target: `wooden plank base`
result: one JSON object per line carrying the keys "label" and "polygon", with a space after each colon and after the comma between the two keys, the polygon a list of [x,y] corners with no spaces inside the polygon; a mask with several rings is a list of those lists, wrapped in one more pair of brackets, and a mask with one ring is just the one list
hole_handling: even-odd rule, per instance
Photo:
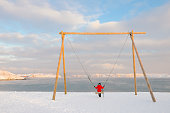
{"label": "wooden plank base", "polygon": [[101,94],[99,93],[104,94],[103,90],[102,92],[95,92],[95,94]]}

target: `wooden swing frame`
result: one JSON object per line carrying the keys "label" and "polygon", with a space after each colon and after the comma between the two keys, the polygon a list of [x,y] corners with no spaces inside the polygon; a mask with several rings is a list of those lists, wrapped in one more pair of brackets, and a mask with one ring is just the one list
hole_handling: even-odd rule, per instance
{"label": "wooden swing frame", "polygon": [[55,100],[57,85],[58,78],[59,76],[59,72],[61,60],[62,55],[63,57],[63,68],[64,78],[64,82],[65,94],[67,94],[66,81],[65,65],[64,48],[64,41],[65,35],[70,35],[68,34],[73,35],[108,35],[129,34],[132,41],[132,46],[133,62],[134,78],[134,85],[135,91],[135,95],[137,95],[137,89],[136,80],[136,76],[135,59],[135,51],[142,71],[147,85],[149,91],[152,98],[153,102],[156,102],[156,100],[153,93],[149,82],[147,77],[141,60],[136,47],[134,40],[134,34],[146,34],[146,32],[133,32],[133,30],[130,32],[111,32],[105,33],[107,32],[103,33],[99,32],[98,33],[94,32],[96,33],[88,32],[64,32],[62,31],[58,34],[61,34],[62,41],[60,53],[58,64],[57,70],[55,83],[54,86],[53,96],[52,100]]}

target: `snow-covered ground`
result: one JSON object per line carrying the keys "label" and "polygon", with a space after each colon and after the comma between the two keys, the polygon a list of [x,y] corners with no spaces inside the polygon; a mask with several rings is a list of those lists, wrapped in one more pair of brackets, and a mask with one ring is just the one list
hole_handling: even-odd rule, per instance
{"label": "snow-covered ground", "polygon": [[134,93],[128,92],[105,92],[104,97],[100,98],[95,94],[91,92],[70,92],[66,95],[62,92],[57,92],[56,95],[56,99],[55,101],[51,100],[53,92],[0,92],[0,113],[170,113],[170,93],[154,93],[157,100],[157,102],[156,103],[152,102],[150,95],[148,92],[144,93],[142,92],[138,93],[138,96],[135,96]]}

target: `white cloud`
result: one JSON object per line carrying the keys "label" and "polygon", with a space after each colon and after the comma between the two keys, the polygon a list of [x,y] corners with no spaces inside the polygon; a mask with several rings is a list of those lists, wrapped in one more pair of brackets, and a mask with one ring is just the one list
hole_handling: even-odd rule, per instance
{"label": "white cloud", "polygon": [[[30,3],[29,1],[23,2],[12,2],[1,0],[0,3],[0,7],[2,15],[2,18],[6,18],[10,20],[16,20],[23,23],[34,24],[40,27],[43,25],[48,29],[52,26],[55,31],[58,26],[72,30],[82,25],[85,26],[85,30],[89,32],[125,32],[129,31],[133,28],[135,31],[139,31],[146,32],[151,35],[141,36],[135,34],[135,42],[147,71],[151,73],[170,73],[169,68],[169,48],[170,43],[169,32],[170,26],[169,21],[170,13],[169,8],[169,4],[155,9],[151,11],[144,13],[133,19],[129,21],[111,22],[102,23],[98,20],[90,22],[86,22],[85,16],[77,12],[73,12],[66,10],[55,10],[48,4],[43,4],[39,5]],[[28,34],[24,34],[17,32],[11,33],[0,33],[1,50],[0,52],[2,56],[0,59],[1,67],[2,68],[10,70],[14,72],[36,72],[55,73],[57,64],[60,47],[60,40],[54,36],[47,34],[43,33],[39,34],[32,33]],[[117,54],[119,51],[123,43],[124,37],[120,37],[114,40],[110,38],[99,37],[87,37],[83,38],[76,36],[77,39],[72,38],[73,46],[78,49],[82,61],[88,68],[90,72],[95,73],[106,72],[113,65],[109,62],[112,62],[112,54]],[[131,63],[132,63],[132,59],[127,59],[129,51],[131,55],[131,41],[129,40],[128,44],[122,54],[123,54],[118,63],[117,68],[120,72],[131,73],[133,70]],[[66,54],[65,52],[67,72],[73,73],[77,73],[81,75],[82,71],[81,67],[73,57],[73,53],[70,48],[66,43],[65,46]],[[65,42],[67,43],[67,39]]]}
{"label": "white cloud", "polygon": [[137,47],[143,48],[147,48],[149,47],[157,49],[158,48],[169,48],[170,42],[170,38],[169,33],[170,25],[169,21],[170,15],[170,4],[167,3],[167,4],[153,9],[153,10],[146,12],[145,12],[134,18],[128,21],[110,22],[102,23],[98,20],[91,22],[87,25],[87,31],[98,32],[125,32],[129,31],[129,32],[133,29],[134,31],[141,32],[147,32],[147,34],[145,35],[135,35],[135,40]]}
{"label": "white cloud", "polygon": [[95,68],[93,67],[101,69],[106,69],[111,71],[111,70],[113,67],[114,65],[114,69],[119,70],[121,70],[125,68],[122,64],[118,64],[104,63],[100,64],[96,63],[98,64],[93,64],[89,67]]}
{"label": "white cloud", "polygon": [[[169,48],[170,50],[170,39],[169,32],[170,26],[169,22],[170,14],[170,5],[168,2],[167,4],[160,7],[154,8],[153,10],[146,12],[143,13],[133,19],[128,21],[112,22],[100,23],[100,21],[98,20],[91,22],[88,23],[86,31],[91,32],[126,32],[132,30],[139,32],[147,32],[147,34],[145,35],[135,35],[135,39],[136,45],[141,56],[143,63],[146,68],[146,71],[150,73],[170,73],[169,68],[168,70],[169,64],[169,57],[168,57],[170,53]],[[108,46],[112,44],[114,45],[114,41],[112,40],[103,40],[103,41],[99,39],[99,42],[96,37],[96,40],[93,40],[97,46],[101,41],[103,43],[103,47],[104,52],[107,51],[112,51],[116,49],[118,49],[113,46]],[[127,68],[123,71],[127,73],[130,68],[131,67],[126,67]],[[118,41],[119,42],[116,41],[119,46],[120,42]],[[126,60],[122,58],[121,60],[125,61]],[[96,61],[100,61],[97,58],[96,59]],[[83,44],[79,44],[84,47]],[[91,48],[93,46],[87,46]],[[95,66],[95,62],[93,62],[93,63]],[[88,43],[92,43],[92,41],[90,42]],[[131,69],[133,72],[132,67]],[[127,61],[126,64],[128,63]],[[139,71],[140,67],[138,70]]]}
{"label": "white cloud", "polygon": [[38,5],[32,3],[28,1],[20,1],[12,2],[4,0],[0,0],[0,5],[1,19],[6,19],[10,21],[11,19],[12,21],[14,20],[18,22],[23,24],[25,26],[32,25],[30,26],[35,26],[39,28],[43,26],[44,29],[49,29],[50,27],[54,29],[54,28],[59,29],[60,27],[64,29],[65,28],[75,29],[79,26],[86,23],[85,17],[81,14],[77,12],[72,12],[68,10],[61,10],[61,11],[53,9],[49,4],[45,2],[44,4]]}
{"label": "white cloud", "polygon": [[170,3],[168,3],[166,4],[161,6],[153,9],[153,10],[146,12],[141,13],[140,15],[127,22],[127,26],[130,28],[135,30],[136,31],[143,31],[147,32],[147,34],[153,38],[157,38],[162,39],[160,38],[166,39],[164,38],[169,38],[167,33],[168,33],[168,32],[170,28],[169,17],[170,19]]}
{"label": "white cloud", "polygon": [[59,43],[58,45],[59,40],[52,36],[47,34],[31,34],[11,33],[1,33],[0,36],[1,43],[0,50],[1,48],[0,55],[1,53],[0,61],[2,64],[0,67],[2,69],[6,69],[10,70],[8,71],[25,73],[30,72],[41,72],[43,67],[44,68],[47,66],[52,68],[48,68],[43,72],[50,72],[52,69],[54,73],[55,72],[56,64],[53,62],[57,62],[58,55],[57,54],[59,50]]}
{"label": "white cloud", "polygon": [[[94,32],[92,31],[99,32],[113,32],[117,31],[121,32],[125,32],[129,31],[129,32],[133,29],[134,31],[141,32],[147,32],[147,37],[152,38],[165,39],[169,38],[169,33],[170,25],[169,21],[170,15],[170,3],[168,3],[164,5],[153,9],[150,11],[139,14],[139,16],[133,18],[133,19],[126,21],[114,21],[102,23],[98,20],[91,22],[88,23],[87,27],[87,31],[89,31]],[[138,34],[137,36],[139,36]]]}
{"label": "white cloud", "polygon": [[119,30],[119,32],[123,31],[127,31],[127,29],[125,29],[125,26],[123,22],[117,22],[116,21],[114,22],[99,23],[101,22],[98,20],[90,22],[89,22],[87,26],[86,30],[90,32],[118,32]]}

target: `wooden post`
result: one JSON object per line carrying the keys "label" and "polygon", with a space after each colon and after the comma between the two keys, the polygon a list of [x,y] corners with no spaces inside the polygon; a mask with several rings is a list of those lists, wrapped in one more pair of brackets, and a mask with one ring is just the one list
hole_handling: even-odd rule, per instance
{"label": "wooden post", "polygon": [[147,84],[148,89],[150,92],[153,102],[156,102],[156,100],[153,93],[150,85],[147,77],[142,63],[139,55],[136,47],[134,41],[132,37],[131,38],[132,42],[136,53],[137,55],[137,57],[139,61],[142,71],[144,75],[145,80]]}
{"label": "wooden post", "polygon": [[52,100],[55,100],[56,92],[57,84],[59,73],[60,65],[62,54],[64,42],[63,38],[62,41],[62,43],[60,53],[58,64],[56,76],[56,79],[54,87],[53,96]]}
{"label": "wooden post", "polygon": [[63,48],[62,46],[63,50],[62,48],[63,52],[62,51],[63,55],[63,69],[64,73],[63,71],[64,75],[64,84],[65,90],[65,94],[67,94],[66,82],[66,78],[65,67],[65,62],[64,49],[64,40],[65,36],[66,35],[62,34]]}
{"label": "wooden post", "polygon": [[[135,62],[135,54],[133,42],[132,43],[132,49],[133,59],[133,63],[134,77],[134,85],[135,91],[135,95],[137,95],[137,90],[136,79],[136,75]],[[132,32],[130,35],[133,40],[134,40],[134,36],[133,32],[134,33],[132,29]]]}

